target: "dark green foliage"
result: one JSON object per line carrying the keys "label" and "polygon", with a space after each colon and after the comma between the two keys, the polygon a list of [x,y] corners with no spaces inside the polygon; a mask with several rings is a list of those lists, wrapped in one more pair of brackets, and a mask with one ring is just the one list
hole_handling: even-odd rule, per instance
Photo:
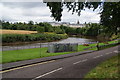
{"label": "dark green foliage", "polygon": [[37,32],[39,33],[43,33],[45,30],[45,28],[43,27],[37,27]]}
{"label": "dark green foliage", "polygon": [[46,23],[41,23],[35,24],[42,27],[44,27],[46,33],[47,32],[54,32],[53,27],[53,26],[48,23],[44,22]]}
{"label": "dark green foliage", "polygon": [[57,34],[64,34],[65,32],[66,31],[59,26],[54,26],[54,32]]}
{"label": "dark green foliage", "polygon": [[61,2],[47,2],[47,7],[48,5],[51,12],[52,12],[51,16],[54,17],[55,20],[57,21],[61,21],[61,19],[63,8],[62,9],[63,5]]}
{"label": "dark green foliage", "polygon": [[63,34],[49,34],[42,33],[38,34],[23,34],[25,35],[21,34],[2,34],[2,42],[4,43],[17,42],[21,42],[34,41],[53,41],[63,39],[69,37],[67,35]]}
{"label": "dark green foliage", "polygon": [[60,28],[66,33],[70,35],[75,35],[76,33],[76,28],[71,27],[67,26],[65,26],[61,25]]}
{"label": "dark green foliage", "polygon": [[97,36],[103,32],[103,26],[99,25],[101,24],[94,23],[90,23],[92,24],[87,24],[85,27],[79,28],[76,29],[76,33],[79,35],[92,36]]}
{"label": "dark green foliage", "polygon": [[103,6],[103,11],[101,13],[101,17],[100,15],[101,19],[101,24],[105,26],[107,29],[108,27],[108,30],[112,33],[113,33],[117,34],[120,29],[120,2],[108,2],[110,3],[105,2]]}
{"label": "dark green foliage", "polygon": [[[77,13],[80,17],[81,10],[85,10],[85,8],[89,8],[87,9],[93,8],[93,12],[94,10],[99,8],[100,12],[100,18],[101,18],[100,22],[105,28],[106,26],[106,30],[109,31],[108,34],[115,34],[117,35],[119,33],[120,29],[120,1],[118,2],[91,2],[87,1],[86,3],[86,1],[82,2],[76,2],[72,1],[74,2],[60,2],[62,3],[58,2],[54,3],[55,2],[46,2],[48,7],[50,8],[51,12],[51,16],[54,17],[55,20],[57,21],[61,21],[62,13],[64,5],[65,6],[67,7],[68,11],[71,11],[73,15],[75,13]],[[94,35],[98,32],[97,31],[94,33],[91,34]],[[89,32],[90,28],[87,33],[84,34],[88,34],[90,31]]]}

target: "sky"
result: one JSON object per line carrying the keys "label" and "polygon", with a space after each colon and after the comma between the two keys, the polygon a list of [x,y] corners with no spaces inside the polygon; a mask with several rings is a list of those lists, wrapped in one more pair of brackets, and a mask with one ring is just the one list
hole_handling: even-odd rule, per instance
{"label": "sky", "polygon": [[[49,17],[51,16],[51,11],[50,13],[49,7],[46,6],[46,3],[38,2],[4,2],[0,3],[0,10],[1,14],[0,12],[1,19],[5,21],[16,22],[27,22],[31,20],[35,22],[55,22],[55,21],[53,17]],[[68,10],[69,9],[65,8],[64,9],[62,13],[62,15],[63,15],[61,19],[62,19],[61,22],[65,22],[76,23],[79,19],[79,22],[83,24],[83,23],[87,22],[86,23],[92,22],[90,23],[99,23],[100,19],[100,15],[99,13],[98,15],[99,11],[98,9],[94,11],[92,9],[88,10],[90,9],[85,9],[85,11],[81,11],[81,15],[79,17],[77,14],[73,14],[73,16],[71,10],[69,13]]]}

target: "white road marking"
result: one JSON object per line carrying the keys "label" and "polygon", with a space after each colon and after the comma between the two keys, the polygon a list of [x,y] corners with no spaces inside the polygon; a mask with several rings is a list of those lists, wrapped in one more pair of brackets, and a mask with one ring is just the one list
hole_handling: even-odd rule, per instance
{"label": "white road marking", "polygon": [[55,72],[61,70],[63,68],[60,68],[56,69],[47,73],[44,74],[37,77],[31,80],[34,80],[42,77]]}
{"label": "white road marking", "polygon": [[112,52],[118,53],[120,51],[116,50]]}
{"label": "white road marking", "polygon": [[109,53],[105,53],[107,54],[111,54],[113,52],[107,52]]}
{"label": "white road marking", "polygon": [[74,63],[72,64],[78,64],[78,63],[87,61],[89,59],[85,59]]}
{"label": "white road marking", "polygon": [[93,58],[98,58],[100,56],[97,56]]}
{"label": "white road marking", "polygon": [[102,56],[104,55],[100,55],[100,57]]}
{"label": "white road marking", "polygon": [[94,58],[98,58],[104,55],[101,55],[93,57]]}
{"label": "white road marking", "polygon": [[88,59],[84,59],[84,60],[81,61],[83,62],[88,61],[86,60]]}
{"label": "white road marking", "polygon": [[77,64],[81,62],[82,61],[79,61],[72,64]]}

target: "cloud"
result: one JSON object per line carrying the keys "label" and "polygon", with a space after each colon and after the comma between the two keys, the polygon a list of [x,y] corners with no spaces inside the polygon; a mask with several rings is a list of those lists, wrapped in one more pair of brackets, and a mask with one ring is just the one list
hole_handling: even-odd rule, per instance
{"label": "cloud", "polygon": [[7,7],[14,8],[18,7],[16,8],[28,8],[41,7],[45,7],[46,3],[38,2],[3,2],[2,4],[6,6]]}
{"label": "cloud", "polygon": [[66,21],[70,22],[68,21],[73,22],[77,22],[79,19],[80,23],[84,23],[87,22],[87,23],[91,22],[95,23],[99,23],[100,19],[100,14],[99,16],[98,11],[92,11],[92,9],[88,10],[90,9],[87,9],[84,11],[85,10],[81,11],[81,15],[79,17],[76,12],[75,14],[74,12],[73,16],[71,11],[69,12],[68,13],[66,8],[63,12],[62,20],[65,21]]}
{"label": "cloud", "polygon": [[[31,20],[37,22],[51,22],[55,21],[52,19],[54,18],[49,16],[51,16],[51,11],[50,13],[49,7],[47,7],[45,3],[40,2],[36,3],[38,2],[23,2],[25,3],[21,2],[20,3],[16,2],[6,2],[4,3],[0,3],[0,7],[2,14],[2,20],[14,22],[22,21],[23,22],[25,21],[26,22]],[[71,11],[69,12],[68,13],[66,7],[62,13],[63,14],[62,18],[62,21],[60,22],[76,22],[78,20],[81,22],[79,23],[91,22],[98,23],[100,19],[100,16],[97,11],[93,12],[92,10],[86,9],[85,11],[81,11],[81,16],[79,16],[75,13],[73,16]]]}

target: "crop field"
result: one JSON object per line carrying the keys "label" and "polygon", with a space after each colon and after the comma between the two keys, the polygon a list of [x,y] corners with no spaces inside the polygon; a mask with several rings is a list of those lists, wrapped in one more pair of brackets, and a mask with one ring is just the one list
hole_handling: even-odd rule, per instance
{"label": "crop field", "polygon": [[37,31],[33,31],[21,30],[0,30],[0,34],[28,34],[37,33]]}

